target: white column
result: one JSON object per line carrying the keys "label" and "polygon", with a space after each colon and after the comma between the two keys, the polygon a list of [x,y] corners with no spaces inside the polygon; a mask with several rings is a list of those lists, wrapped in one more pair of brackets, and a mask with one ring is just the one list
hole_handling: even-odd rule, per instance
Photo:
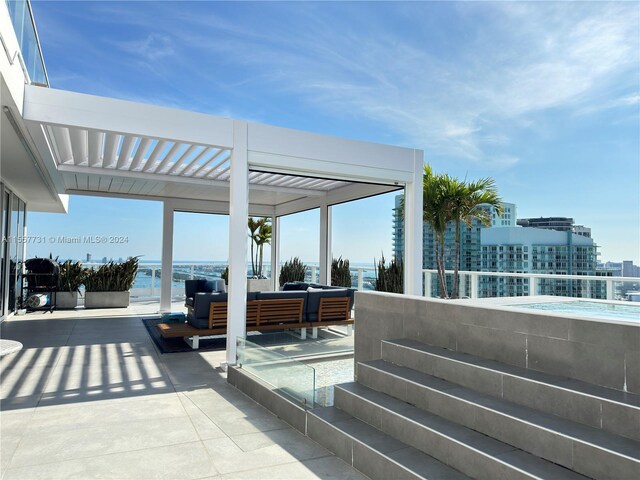
{"label": "white column", "polygon": [[331,278],[331,264],[332,260],[331,249],[331,209],[326,203],[320,206],[320,231],[319,254],[319,259],[320,271],[318,283],[329,286]]}
{"label": "white column", "polygon": [[280,217],[273,216],[272,221],[272,229],[271,252],[271,272],[274,292],[279,290],[280,256]]}
{"label": "white column", "polygon": [[160,312],[162,313],[171,311],[172,270],[173,252],[174,216],[174,211],[172,202],[164,200],[163,205],[163,220],[161,274],[160,307]]}
{"label": "white column", "polygon": [[413,181],[406,184],[405,191],[405,210],[404,214],[405,236],[405,256],[404,260],[405,280],[405,293],[408,294],[422,296],[422,251],[423,243],[422,239],[423,223],[423,153],[415,149],[414,170],[414,176]]}
{"label": "white column", "polygon": [[226,361],[228,365],[236,365],[236,342],[238,337],[245,337],[246,331],[247,260],[248,210],[248,155],[247,122],[234,120],[233,148],[230,165],[229,244],[229,270]]}

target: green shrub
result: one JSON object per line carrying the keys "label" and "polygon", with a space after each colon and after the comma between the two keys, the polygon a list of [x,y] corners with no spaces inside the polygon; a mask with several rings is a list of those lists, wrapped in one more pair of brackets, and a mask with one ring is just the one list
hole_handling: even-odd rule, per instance
{"label": "green shrub", "polygon": [[95,269],[85,269],[86,275],[84,281],[86,292],[98,292],[127,291],[131,288],[135,280],[138,268],[138,261],[139,257],[131,257],[122,263],[109,262]]}
{"label": "green shrub", "polygon": [[289,261],[286,261],[281,268],[279,278],[279,283],[281,287],[286,283],[291,282],[301,282],[305,280],[305,275],[307,267],[297,256]]}
{"label": "green shrub", "polygon": [[348,259],[343,260],[341,256],[337,259],[333,258],[331,269],[331,285],[336,286],[340,286],[350,288],[352,285],[350,268]]}
{"label": "green shrub", "polygon": [[385,265],[385,259],[383,254],[381,260],[377,263],[375,289],[377,291],[396,293],[404,293],[404,270],[402,261],[397,261],[394,257],[391,261],[389,265]]}
{"label": "green shrub", "polygon": [[80,292],[80,286],[84,283],[86,272],[80,261],[74,261],[68,260],[60,264],[59,263],[58,291],[66,291],[70,293]]}

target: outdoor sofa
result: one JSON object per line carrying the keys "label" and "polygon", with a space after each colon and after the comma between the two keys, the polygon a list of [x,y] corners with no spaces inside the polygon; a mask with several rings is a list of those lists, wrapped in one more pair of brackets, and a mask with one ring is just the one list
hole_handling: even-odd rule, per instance
{"label": "outdoor sofa", "polygon": [[[258,331],[262,332],[291,329],[299,329],[301,338],[306,338],[306,328],[312,328],[312,338],[317,338],[318,328],[340,325],[346,325],[350,335],[353,322],[351,315],[355,290],[345,288],[295,282],[285,285],[281,291],[273,292],[247,292],[246,331]],[[227,320],[227,293],[213,291],[222,289],[210,282],[199,280],[187,280],[185,284],[187,315],[187,323],[179,324],[158,324],[157,329],[163,337],[183,337],[195,350],[199,347],[199,337],[226,334]]]}

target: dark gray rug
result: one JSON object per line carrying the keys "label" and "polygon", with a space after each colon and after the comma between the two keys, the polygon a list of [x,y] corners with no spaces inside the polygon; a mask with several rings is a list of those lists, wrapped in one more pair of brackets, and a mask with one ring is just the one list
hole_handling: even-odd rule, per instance
{"label": "dark gray rug", "polygon": [[[154,317],[152,318],[142,318],[142,321],[145,326],[147,331],[161,353],[174,353],[195,351],[181,338],[163,338],[154,326],[162,322],[161,317]],[[199,342],[199,351],[220,350],[226,349],[226,338],[223,334],[215,337],[201,338]]]}
{"label": "dark gray rug", "polygon": [[[163,320],[159,317],[152,317],[141,319],[149,335],[161,353],[174,353],[200,351],[205,351],[222,350],[226,349],[226,336],[222,335],[204,338],[200,337],[198,350],[194,350],[181,338],[165,338],[160,335],[155,326]],[[287,332],[272,332],[265,334],[258,332],[248,332],[247,337],[250,341],[264,346],[271,345],[280,345],[299,342],[300,341]]]}

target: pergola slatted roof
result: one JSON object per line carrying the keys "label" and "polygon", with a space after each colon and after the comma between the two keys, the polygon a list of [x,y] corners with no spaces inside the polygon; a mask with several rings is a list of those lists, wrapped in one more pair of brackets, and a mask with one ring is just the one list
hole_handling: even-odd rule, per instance
{"label": "pergola slatted roof", "polygon": [[55,160],[58,165],[88,166],[93,168],[114,169],[125,171],[153,173],[164,175],[177,175],[194,178],[206,178],[221,175],[223,170],[228,167],[231,150],[202,145],[108,132],[52,125],[45,125],[45,130],[54,148]]}
{"label": "pergola slatted roof", "polygon": [[[228,182],[230,177],[231,159],[231,149],[191,143],[119,133],[48,124],[43,124],[43,129],[53,147],[55,164],[63,171],[80,173],[91,176],[91,173],[105,175],[115,172],[147,173],[157,176],[159,180],[171,181],[176,177],[183,179],[195,179]],[[318,192],[324,192],[349,185],[352,182],[286,174],[257,171],[252,171],[249,176],[250,188],[277,187],[285,191],[314,190]],[[99,186],[99,181],[97,186],[75,180],[75,190],[90,190]],[[135,181],[129,183],[129,189],[126,193],[151,191],[143,186],[135,190]],[[122,182],[112,183],[103,191],[114,191]],[[73,188],[73,181],[66,183]],[[122,189],[118,187],[118,193],[122,193]],[[72,167],[85,167],[80,170]],[[150,180],[141,180],[144,184]]]}

